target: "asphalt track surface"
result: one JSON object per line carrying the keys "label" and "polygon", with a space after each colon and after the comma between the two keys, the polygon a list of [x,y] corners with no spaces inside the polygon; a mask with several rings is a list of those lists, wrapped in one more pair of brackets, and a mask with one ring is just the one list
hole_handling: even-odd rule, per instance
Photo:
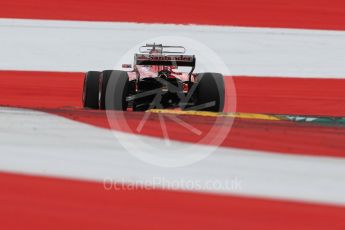
{"label": "asphalt track surface", "polygon": [[[281,192],[286,194],[280,198],[273,196],[280,192],[267,193],[265,197],[227,195],[155,189],[129,191],[124,188],[120,191],[113,192],[105,191],[101,183],[88,180],[97,172],[78,170],[78,166],[88,165],[82,158],[80,145],[66,152],[65,158],[50,148],[38,148],[45,146],[56,147],[56,151],[64,151],[53,139],[67,139],[59,133],[51,133],[51,142],[39,144],[39,135],[35,139],[36,129],[41,127],[22,124],[31,112],[23,112],[24,116],[19,121],[2,115],[3,125],[3,140],[9,140],[2,145],[4,159],[1,167],[6,173],[0,173],[2,185],[1,201],[2,205],[0,209],[3,229],[73,229],[77,228],[90,229],[112,228],[131,229],[174,229],[178,228],[199,229],[326,229],[344,229],[344,209],[341,195],[343,178],[342,163],[344,144],[344,133],[342,128],[316,125],[236,119],[229,139],[224,141],[223,147],[237,147],[243,149],[264,150],[274,154],[259,152],[249,159],[246,173],[258,173],[257,182],[265,189],[280,189],[274,185],[272,168],[278,170],[276,184],[284,185]],[[193,10],[194,2],[171,2],[171,9],[179,9],[182,3],[188,10],[177,11],[180,17],[168,18],[160,14],[142,16],[143,7],[140,1],[133,8],[133,1],[104,1],[100,2],[88,1],[73,3],[47,1],[40,3],[40,7],[35,6],[36,1],[24,1],[25,7],[14,1],[1,1],[0,17],[13,18],[48,19],[169,23],[185,23],[248,26],[343,30],[345,26],[343,14],[344,1],[320,1],[316,5],[314,1],[303,0],[295,3],[288,1],[268,1],[266,6],[256,2],[232,1],[202,2],[197,12]],[[237,111],[257,113],[344,116],[343,99],[344,80],[327,79],[266,78],[234,77],[238,93]],[[32,109],[61,116],[98,127],[110,129],[103,112],[81,110],[80,99],[82,83],[82,73],[0,71],[0,105]],[[49,169],[67,170],[71,172],[65,174],[61,173],[61,177],[79,174],[79,180],[53,179]],[[16,134],[7,129],[21,126],[25,129],[23,145],[15,146]],[[214,124],[212,119],[197,120],[183,117],[188,121],[201,128],[210,123]],[[139,113],[127,113],[126,118],[134,123],[144,115]],[[261,159],[261,154],[267,162],[259,170],[255,167],[256,159]],[[90,158],[101,168],[106,165],[105,159]],[[203,175],[212,174],[206,166],[202,172],[195,169],[195,174]],[[152,129],[144,130],[153,130],[145,135],[161,137],[162,133]],[[176,128],[174,139],[178,140],[184,133]],[[219,157],[212,169],[216,169],[220,162],[231,163]],[[25,149],[31,141],[36,144],[37,149]],[[180,177],[191,175],[193,171],[181,171]],[[11,171],[33,174],[37,177],[10,173]],[[289,167],[284,169],[284,160],[288,162],[295,157]],[[148,125],[155,127],[157,121],[153,118]],[[215,173],[229,173],[224,169],[218,168]],[[309,193],[319,196],[309,196],[315,199],[306,201]],[[275,165],[275,155],[279,158],[280,164]],[[153,4],[156,10],[160,9],[160,4]],[[134,172],[138,168],[130,167],[128,171]],[[21,113],[21,109],[14,109],[14,113]],[[235,154],[226,151],[223,156]],[[239,151],[238,154],[246,156],[246,152]],[[80,175],[84,175],[86,181],[80,180]],[[94,129],[95,135],[103,133]],[[182,141],[193,143],[194,139]],[[43,118],[37,117],[36,124]],[[73,153],[79,153],[74,160]],[[41,140],[46,140],[42,132]],[[206,17],[200,11],[211,16]],[[328,186],[322,187],[324,181]]]}
{"label": "asphalt track surface", "polygon": [[[345,101],[344,81],[339,79],[313,79],[289,78],[266,78],[232,77],[237,91],[237,98],[231,98],[229,94],[227,100],[231,103],[237,102],[237,112],[271,114],[321,115],[325,116],[342,117],[345,113],[345,108],[338,105]],[[84,73],[67,73],[12,71],[1,71],[0,76],[0,82],[4,89],[0,93],[0,103],[5,106],[27,108],[43,111],[104,128],[110,128],[109,121],[106,113],[102,111],[82,110],[81,99]],[[344,157],[343,150],[345,146],[344,139],[345,131],[343,127],[311,124],[299,124],[288,121],[271,121],[261,120],[235,119],[230,133],[221,144],[221,146],[285,153],[301,154],[321,156],[331,156]],[[163,134],[157,114],[152,114],[141,133],[136,130],[144,116],[144,113],[138,113],[126,112],[122,119],[129,124],[130,129],[118,128],[123,131],[163,138]],[[172,139],[182,141],[197,142],[205,136],[195,135],[185,127],[177,126],[175,121],[167,121],[167,128]],[[216,124],[216,118],[209,117],[179,116],[182,120],[193,125],[204,133],[208,132],[212,126]],[[226,79],[228,84],[233,83],[227,77]]]}

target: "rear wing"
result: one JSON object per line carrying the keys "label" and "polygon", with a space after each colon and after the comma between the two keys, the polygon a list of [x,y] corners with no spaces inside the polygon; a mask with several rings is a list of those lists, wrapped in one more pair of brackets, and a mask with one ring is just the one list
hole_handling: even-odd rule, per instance
{"label": "rear wing", "polygon": [[176,66],[191,67],[195,67],[196,60],[194,55],[161,55],[153,54],[155,55],[147,54],[136,54],[135,57],[135,64],[138,65],[150,65],[171,66]]}
{"label": "rear wing", "polygon": [[181,46],[165,46],[161,44],[157,44],[153,43],[154,44],[146,44],[145,46],[141,46],[139,49],[139,51],[140,53],[149,54],[153,51],[156,51],[160,53],[161,54],[165,53],[166,54],[184,54],[186,51],[185,47]]}

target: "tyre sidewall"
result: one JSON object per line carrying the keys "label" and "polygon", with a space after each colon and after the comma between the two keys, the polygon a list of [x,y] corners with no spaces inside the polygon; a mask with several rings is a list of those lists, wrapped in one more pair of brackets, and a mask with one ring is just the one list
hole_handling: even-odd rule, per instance
{"label": "tyre sidewall", "polygon": [[196,106],[200,106],[204,104],[213,102],[216,104],[213,106],[211,106],[200,110],[218,112],[223,112],[225,100],[225,89],[224,78],[222,74],[218,73],[201,73],[197,75],[197,78],[195,94]]}
{"label": "tyre sidewall", "polygon": [[123,71],[113,70],[115,71],[112,71],[108,80],[105,95],[105,109],[109,110],[126,111],[128,106],[128,104],[126,100],[128,93],[129,81],[127,72]]}
{"label": "tyre sidewall", "polygon": [[85,74],[84,80],[83,93],[82,99],[83,107],[86,108],[97,109],[99,108],[98,104],[99,86],[99,80],[100,72],[96,71],[90,71]]}

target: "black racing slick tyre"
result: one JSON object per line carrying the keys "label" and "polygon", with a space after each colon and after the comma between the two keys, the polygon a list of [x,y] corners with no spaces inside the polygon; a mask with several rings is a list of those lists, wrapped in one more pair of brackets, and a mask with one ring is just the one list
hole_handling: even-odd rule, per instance
{"label": "black racing slick tyre", "polygon": [[90,71],[85,74],[83,91],[83,95],[82,100],[84,109],[85,108],[94,109],[98,109],[99,107],[98,96],[99,98],[99,80],[100,72],[96,71]]}
{"label": "black racing slick tyre", "polygon": [[106,96],[106,92],[108,84],[108,82],[110,78],[113,71],[111,70],[105,70],[100,74],[99,89],[99,107],[101,110],[105,110],[106,105],[105,104]]}
{"label": "black racing slick tyre", "polygon": [[202,111],[223,112],[224,107],[225,95],[225,89],[224,78],[222,74],[216,73],[201,73],[197,75],[197,81],[195,86],[193,94],[195,102],[193,107],[190,108],[190,109]]}
{"label": "black racing slick tyre", "polygon": [[128,103],[126,99],[128,94],[129,83],[128,76],[127,72],[123,71],[113,70],[106,70],[108,71],[103,71],[100,77],[100,90],[99,103],[100,109],[114,110],[121,111],[127,111]]}

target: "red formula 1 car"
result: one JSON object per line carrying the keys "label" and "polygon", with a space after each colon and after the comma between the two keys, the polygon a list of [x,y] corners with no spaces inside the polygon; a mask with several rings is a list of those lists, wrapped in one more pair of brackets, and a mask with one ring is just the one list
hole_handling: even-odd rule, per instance
{"label": "red formula 1 car", "polygon": [[[101,72],[93,71],[87,72],[85,76],[83,94],[83,104],[84,108],[97,109],[106,109],[126,111],[130,107],[133,111],[144,111],[149,109],[180,108],[183,110],[198,110],[219,112],[223,112],[225,92],[223,75],[218,73],[193,73],[196,65],[196,59],[194,55],[185,55],[185,48],[180,46],[164,46],[160,44],[148,44],[139,48],[139,53],[134,55],[134,63],[132,71],[108,70]],[[180,68],[187,68],[188,66],[192,69],[188,72],[177,71]],[[122,68],[132,68],[131,64],[124,64]]]}

